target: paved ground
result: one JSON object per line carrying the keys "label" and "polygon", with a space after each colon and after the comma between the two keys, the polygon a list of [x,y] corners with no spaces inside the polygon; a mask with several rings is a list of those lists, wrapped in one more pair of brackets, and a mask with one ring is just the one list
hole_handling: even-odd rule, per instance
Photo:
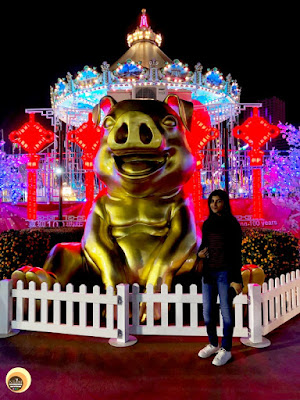
{"label": "paved ground", "polygon": [[[272,345],[264,349],[257,349],[244,346],[235,338],[233,348],[234,360],[222,367],[216,367],[211,364],[211,360],[200,360],[197,355],[200,348],[206,344],[206,338],[140,336],[137,344],[129,348],[112,348],[106,339],[100,339],[75,336],[28,332],[22,332],[18,335],[7,339],[0,339],[0,399],[11,400],[15,399],[46,400],[60,399],[65,400],[115,400],[119,399],[164,400],[199,400],[244,400],[300,400],[300,366],[299,362],[300,348],[300,315],[268,335]],[[5,376],[10,369],[18,366],[26,368],[31,374],[32,384],[26,393],[16,394],[9,391],[5,383]]]}

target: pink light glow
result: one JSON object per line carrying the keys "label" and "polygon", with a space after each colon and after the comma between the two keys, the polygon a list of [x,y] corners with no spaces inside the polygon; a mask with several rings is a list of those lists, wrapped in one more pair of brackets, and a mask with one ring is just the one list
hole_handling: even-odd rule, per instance
{"label": "pink light glow", "polygon": [[143,8],[140,22],[140,28],[149,28],[148,21],[146,13],[146,10],[144,9]]}

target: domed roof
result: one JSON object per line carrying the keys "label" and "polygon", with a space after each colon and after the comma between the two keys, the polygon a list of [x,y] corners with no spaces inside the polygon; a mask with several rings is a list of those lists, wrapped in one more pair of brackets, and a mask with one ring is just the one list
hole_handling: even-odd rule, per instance
{"label": "domed roof", "polygon": [[136,62],[141,62],[141,65],[145,68],[149,68],[150,61],[154,59],[158,62],[157,67],[162,69],[166,63],[171,63],[172,61],[161,49],[154,44],[148,41],[144,40],[144,41],[140,40],[132,45],[124,54],[124,55],[119,58],[110,68],[111,71],[115,71],[119,64],[127,63],[125,62],[130,59]]}
{"label": "domed roof", "polygon": [[144,8],[140,18],[140,23],[135,32],[127,36],[127,41],[129,48],[110,68],[111,71],[114,71],[118,66],[120,64],[126,63],[128,59],[132,60],[137,63],[140,62],[144,68],[149,68],[149,64],[151,60],[155,59],[157,62],[157,68],[163,68],[166,63],[171,63],[172,61],[159,47],[161,43],[162,39],[161,35],[154,33],[150,26],[149,27],[148,17]]}

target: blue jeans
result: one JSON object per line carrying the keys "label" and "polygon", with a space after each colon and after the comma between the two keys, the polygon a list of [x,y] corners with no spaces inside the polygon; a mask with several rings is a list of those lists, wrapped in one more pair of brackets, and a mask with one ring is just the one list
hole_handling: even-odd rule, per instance
{"label": "blue jeans", "polygon": [[232,339],[234,324],[234,320],[232,303],[232,299],[230,299],[229,292],[230,282],[228,282],[228,275],[227,271],[209,271],[208,282],[210,283],[205,283],[203,277],[202,280],[203,308],[203,314],[209,340],[210,344],[214,346],[218,346],[217,327],[216,329],[218,314],[217,297],[219,293],[221,311],[223,322],[223,331],[222,346],[225,350],[230,351],[232,346]]}

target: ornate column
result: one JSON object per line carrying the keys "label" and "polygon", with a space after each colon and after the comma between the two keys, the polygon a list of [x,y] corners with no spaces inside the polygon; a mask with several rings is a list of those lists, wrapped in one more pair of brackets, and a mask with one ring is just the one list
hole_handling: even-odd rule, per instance
{"label": "ornate column", "polygon": [[153,82],[157,82],[159,80],[158,73],[158,61],[155,59],[153,59],[149,61],[149,80]]}
{"label": "ornate column", "polygon": [[195,68],[194,79],[194,84],[201,86],[202,84],[202,73],[203,67],[201,63],[197,63],[194,68]]}
{"label": "ornate column", "polygon": [[110,66],[111,65],[106,62],[103,62],[101,66],[102,74],[102,83],[105,85],[110,85],[112,83],[111,74],[110,69],[109,71]]}

